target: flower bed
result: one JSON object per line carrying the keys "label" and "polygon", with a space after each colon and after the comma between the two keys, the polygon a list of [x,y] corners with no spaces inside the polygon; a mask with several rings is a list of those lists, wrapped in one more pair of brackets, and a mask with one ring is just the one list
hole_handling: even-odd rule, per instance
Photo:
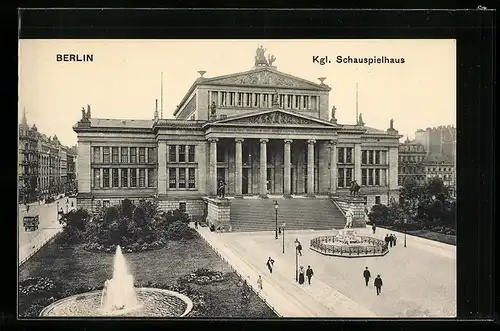
{"label": "flower bed", "polygon": [[205,285],[217,282],[222,282],[227,279],[223,273],[218,271],[212,271],[205,268],[201,268],[189,274],[183,276],[178,279],[181,284],[186,283],[192,283],[200,285]]}
{"label": "flower bed", "polygon": [[[144,243],[140,244],[136,242],[130,245],[121,246],[122,252],[126,253],[141,252],[160,249],[166,246],[167,242],[165,239],[161,238],[160,239],[151,243]],[[116,245],[107,245],[99,244],[95,242],[92,242],[85,245],[84,248],[86,251],[93,252],[114,254],[116,250]]]}

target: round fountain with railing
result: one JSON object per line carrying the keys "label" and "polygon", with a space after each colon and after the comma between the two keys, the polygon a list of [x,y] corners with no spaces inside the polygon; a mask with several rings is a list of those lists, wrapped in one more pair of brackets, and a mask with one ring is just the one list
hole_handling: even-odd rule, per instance
{"label": "round fountain with railing", "polygon": [[359,236],[353,228],[346,228],[341,230],[340,230],[330,236],[322,236],[311,239],[310,248],[315,251],[324,255],[338,256],[343,257],[362,257],[383,256],[388,253],[388,246],[386,242],[382,240],[367,236]]}
{"label": "round fountain with railing", "polygon": [[112,279],[106,280],[102,291],[93,291],[72,296],[56,301],[42,310],[40,316],[73,317],[102,317],[106,316],[135,317],[182,317],[187,315],[193,308],[193,304],[189,297],[177,292],[162,289],[152,288],[135,288],[133,276],[128,271],[126,261],[122,253],[120,246],[117,246],[114,261]]}

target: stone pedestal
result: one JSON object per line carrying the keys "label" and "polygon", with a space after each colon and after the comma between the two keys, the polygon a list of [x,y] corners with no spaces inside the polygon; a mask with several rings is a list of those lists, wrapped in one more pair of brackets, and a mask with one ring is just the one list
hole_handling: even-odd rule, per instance
{"label": "stone pedestal", "polygon": [[217,232],[231,232],[230,219],[230,211],[231,201],[226,198],[222,199],[216,198],[206,198],[204,199],[207,203],[208,208],[206,221],[209,227],[213,224]]}
{"label": "stone pedestal", "polygon": [[362,227],[366,227],[364,197],[339,196],[335,196],[331,199],[343,213],[345,215],[349,208],[352,208],[354,215],[352,223],[352,228],[360,228]]}

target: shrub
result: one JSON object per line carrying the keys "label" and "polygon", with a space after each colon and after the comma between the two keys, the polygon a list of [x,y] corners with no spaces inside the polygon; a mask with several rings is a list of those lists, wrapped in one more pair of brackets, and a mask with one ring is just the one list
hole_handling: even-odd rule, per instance
{"label": "shrub", "polygon": [[168,238],[173,240],[186,239],[190,239],[194,237],[194,233],[195,231],[187,225],[187,224],[180,221],[178,221],[169,225],[167,231],[167,236]]}

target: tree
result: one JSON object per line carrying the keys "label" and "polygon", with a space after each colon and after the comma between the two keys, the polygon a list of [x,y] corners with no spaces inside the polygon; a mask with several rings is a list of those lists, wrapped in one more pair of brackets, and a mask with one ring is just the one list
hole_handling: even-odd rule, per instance
{"label": "tree", "polygon": [[375,222],[375,224],[382,225],[386,224],[388,219],[389,213],[389,208],[385,205],[382,204],[372,205],[371,211],[367,214],[371,222]]}

